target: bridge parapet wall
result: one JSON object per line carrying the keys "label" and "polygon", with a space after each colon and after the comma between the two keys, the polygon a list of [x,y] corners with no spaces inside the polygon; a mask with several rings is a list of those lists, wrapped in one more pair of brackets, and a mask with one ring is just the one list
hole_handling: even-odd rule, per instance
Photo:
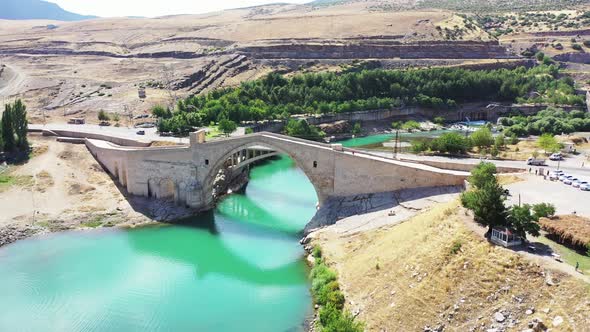
{"label": "bridge parapet wall", "polygon": [[384,158],[344,148],[339,145],[332,145],[268,133],[258,133],[249,135],[210,142],[193,139],[190,147],[165,147],[157,148],[123,147],[115,145],[109,142],[87,139],[86,144],[93,155],[131,194],[158,198],[173,199],[178,203],[202,210],[212,208],[214,203],[213,191],[216,174],[225,166],[226,161],[237,153],[248,148],[265,147],[290,156],[306,175],[315,188],[320,204],[330,197],[346,196],[394,191],[402,189],[427,187],[463,185],[468,173],[440,169],[430,166]]}

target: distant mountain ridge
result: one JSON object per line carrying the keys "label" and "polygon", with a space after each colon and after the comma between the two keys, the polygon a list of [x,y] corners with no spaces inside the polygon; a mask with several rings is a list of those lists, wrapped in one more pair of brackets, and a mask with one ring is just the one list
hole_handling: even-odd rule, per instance
{"label": "distant mountain ridge", "polygon": [[0,0],[0,19],[16,20],[39,19],[66,21],[76,21],[97,18],[94,16],[86,16],[66,11],[56,4],[40,0]]}

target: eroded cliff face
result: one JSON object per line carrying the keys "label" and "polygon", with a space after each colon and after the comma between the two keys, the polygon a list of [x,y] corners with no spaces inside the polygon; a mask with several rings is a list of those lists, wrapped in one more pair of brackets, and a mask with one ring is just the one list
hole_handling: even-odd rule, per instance
{"label": "eroded cliff face", "polygon": [[360,39],[358,40],[324,41],[309,41],[289,43],[287,41],[265,45],[254,45],[238,48],[236,52],[257,59],[397,59],[499,59],[518,58],[497,42],[459,41],[452,42],[444,41],[418,42],[404,43],[398,40],[388,39]]}

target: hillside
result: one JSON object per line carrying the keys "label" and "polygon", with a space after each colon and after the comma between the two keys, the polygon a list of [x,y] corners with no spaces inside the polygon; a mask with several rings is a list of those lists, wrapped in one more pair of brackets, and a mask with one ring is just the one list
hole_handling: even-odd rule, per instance
{"label": "hillside", "polygon": [[491,245],[470,231],[461,219],[465,217],[455,201],[437,206],[416,216],[402,224],[354,234],[339,234],[330,227],[319,232],[317,242],[322,247],[325,259],[336,269],[351,312],[358,313],[360,319],[366,322],[368,331],[492,331],[525,331],[533,319],[539,319],[556,331],[584,331],[590,324],[590,293],[588,284],[560,272],[554,271],[509,250]]}
{"label": "hillside", "polygon": [[321,7],[336,6],[346,4],[351,4],[360,2],[364,3],[368,3],[368,7],[374,10],[381,10],[386,11],[404,9],[440,9],[464,12],[477,12],[483,14],[487,14],[491,12],[538,11],[571,9],[576,6],[587,5],[587,1],[581,0],[495,0],[488,1],[482,0],[367,0],[316,0],[311,3],[312,6]]}
{"label": "hillside", "polygon": [[[53,121],[63,121],[74,114],[96,121],[96,113],[100,110],[123,113],[126,107],[135,114],[146,113],[153,104],[173,105],[175,99],[205,92],[218,87],[233,86],[244,81],[258,78],[272,71],[291,72],[310,70],[339,70],[364,60],[378,59],[383,67],[396,68],[411,66],[453,65],[520,60],[481,29],[467,25],[465,19],[447,11],[432,11],[376,12],[367,7],[369,3],[354,3],[320,8],[304,5],[278,4],[231,10],[200,15],[184,15],[152,19],[144,18],[121,18],[99,19],[78,22],[0,21],[0,57],[14,77],[4,89],[0,88],[0,98],[22,97],[33,112],[31,121],[39,123],[43,113]],[[147,99],[138,98],[139,86],[147,87]]]}
{"label": "hillside", "polygon": [[56,4],[40,0],[2,0],[0,3],[0,19],[17,20],[42,19],[43,20],[71,21],[76,21],[94,18],[93,16],[85,16],[66,11]]}

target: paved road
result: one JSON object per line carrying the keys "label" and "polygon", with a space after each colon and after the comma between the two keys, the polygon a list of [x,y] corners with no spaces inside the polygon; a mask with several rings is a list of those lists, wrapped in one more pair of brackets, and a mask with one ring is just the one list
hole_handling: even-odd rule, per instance
{"label": "paved road", "polygon": [[590,191],[582,191],[578,188],[563,184],[559,181],[554,181],[544,180],[543,177],[532,175],[526,175],[526,181],[514,183],[504,186],[509,190],[511,194],[508,201],[510,205],[518,204],[520,196],[520,202],[532,204],[547,202],[555,205],[557,214],[571,214],[574,210],[578,214],[590,217],[590,204],[586,203],[590,201]]}
{"label": "paved road", "polygon": [[[41,129],[56,130],[64,130],[89,133],[95,133],[104,134],[116,137],[133,139],[135,140],[148,142],[155,141],[165,141],[177,143],[188,144],[190,139],[187,137],[182,138],[172,137],[162,137],[158,135],[156,128],[143,128],[125,127],[101,126],[90,124],[79,125],[67,124],[48,124],[44,125],[36,124],[30,124],[28,128],[37,130]],[[229,136],[234,137],[245,135],[245,127],[238,127],[236,131]],[[139,135],[136,133],[140,130],[145,131],[145,135]]]}
{"label": "paved road", "polygon": [[[568,174],[585,179],[590,182],[590,162],[585,160],[585,155],[579,155],[566,158],[565,160],[560,162],[547,160],[547,166],[543,167],[535,167],[527,166],[525,161],[492,160],[485,160],[500,166],[520,168],[530,168],[532,173],[538,168],[551,169],[557,169],[559,163],[559,168]],[[418,161],[422,160],[426,160],[442,162],[449,162],[469,164],[478,164],[482,160],[473,158],[458,158],[434,156],[421,156],[410,154],[398,154],[398,157],[409,160],[414,160]],[[386,152],[370,150],[362,150],[365,152],[384,157],[392,158],[392,152]],[[584,167],[581,166],[584,161]]]}
{"label": "paved road", "polygon": [[[123,138],[128,138],[143,141],[168,141],[172,142],[189,143],[188,138],[162,137],[157,134],[157,128],[141,128],[125,127],[103,126],[88,124],[81,125],[63,124],[48,124],[44,125],[34,124],[29,125],[29,129],[67,130],[72,131],[90,133],[95,133]],[[137,135],[137,130],[144,130],[146,135]]]}

